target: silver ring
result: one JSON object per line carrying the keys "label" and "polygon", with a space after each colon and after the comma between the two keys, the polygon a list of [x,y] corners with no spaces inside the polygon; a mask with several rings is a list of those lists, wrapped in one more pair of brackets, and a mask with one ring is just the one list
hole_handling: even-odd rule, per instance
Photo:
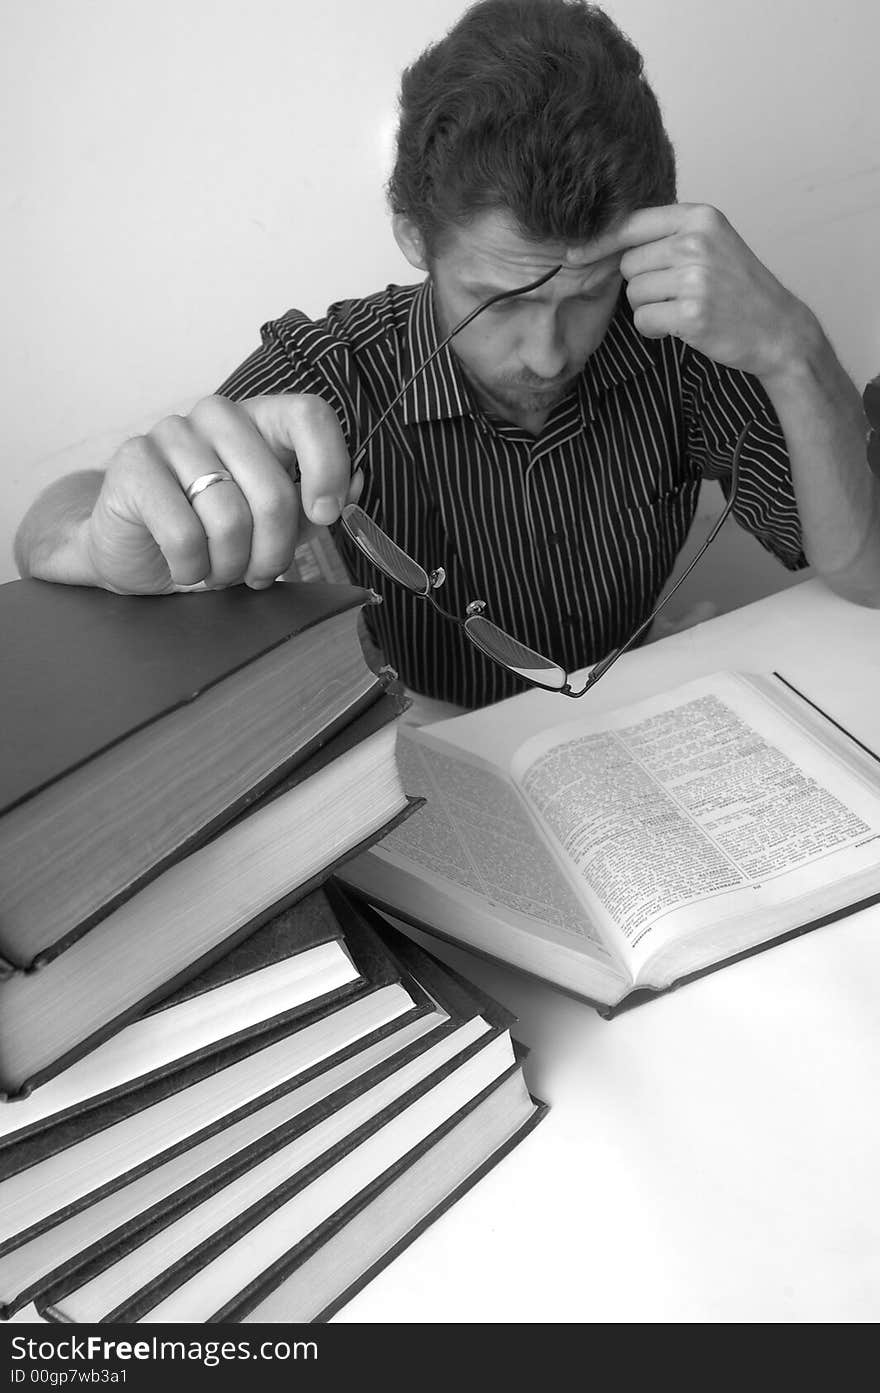
{"label": "silver ring", "polygon": [[184,491],[187,501],[191,504],[197,495],[215,483],[227,481],[235,482],[233,476],[228,470],[220,470],[200,475],[187,486]]}

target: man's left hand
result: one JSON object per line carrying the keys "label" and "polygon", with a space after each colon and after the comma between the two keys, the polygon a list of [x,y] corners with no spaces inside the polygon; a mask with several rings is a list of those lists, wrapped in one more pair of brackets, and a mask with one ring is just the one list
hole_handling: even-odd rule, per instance
{"label": "man's left hand", "polygon": [[[651,339],[673,334],[715,361],[767,379],[784,371],[808,334],[809,310],[787,290],[755,255],[720,211],[707,205],[685,204],[641,209],[585,248],[591,261],[621,251],[620,267],[638,331]],[[579,265],[579,249],[572,248],[565,264]]]}

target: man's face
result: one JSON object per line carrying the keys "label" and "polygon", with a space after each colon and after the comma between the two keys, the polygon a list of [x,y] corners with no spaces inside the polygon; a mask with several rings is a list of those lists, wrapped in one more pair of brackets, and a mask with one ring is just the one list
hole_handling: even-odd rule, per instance
{"label": "man's face", "polygon": [[[612,316],[622,281],[618,255],[590,260],[589,247],[578,246],[577,267],[565,267],[536,291],[492,305],[454,339],[451,346],[481,403],[504,419],[541,425],[553,406],[565,395],[604,336]],[[565,244],[530,242],[522,237],[503,213],[492,210],[450,231],[429,267],[441,331],[447,334],[462,317],[492,295],[535,280],[565,259]]]}

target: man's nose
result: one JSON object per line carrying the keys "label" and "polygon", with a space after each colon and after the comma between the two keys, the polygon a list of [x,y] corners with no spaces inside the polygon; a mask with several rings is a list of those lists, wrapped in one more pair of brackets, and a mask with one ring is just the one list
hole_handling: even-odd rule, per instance
{"label": "man's nose", "polygon": [[521,354],[523,365],[526,369],[537,377],[552,381],[564,372],[567,361],[566,346],[555,315],[547,315],[536,319],[529,327],[529,332],[522,345]]}

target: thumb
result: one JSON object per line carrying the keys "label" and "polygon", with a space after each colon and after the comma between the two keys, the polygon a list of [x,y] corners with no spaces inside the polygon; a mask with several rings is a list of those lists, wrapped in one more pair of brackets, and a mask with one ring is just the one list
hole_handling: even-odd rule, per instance
{"label": "thumb", "polygon": [[336,520],[346,500],[351,478],[350,454],[339,422],[331,406],[316,394],[284,394],[253,397],[239,403],[274,455],[300,485],[303,510],[311,520],[323,525]]}

